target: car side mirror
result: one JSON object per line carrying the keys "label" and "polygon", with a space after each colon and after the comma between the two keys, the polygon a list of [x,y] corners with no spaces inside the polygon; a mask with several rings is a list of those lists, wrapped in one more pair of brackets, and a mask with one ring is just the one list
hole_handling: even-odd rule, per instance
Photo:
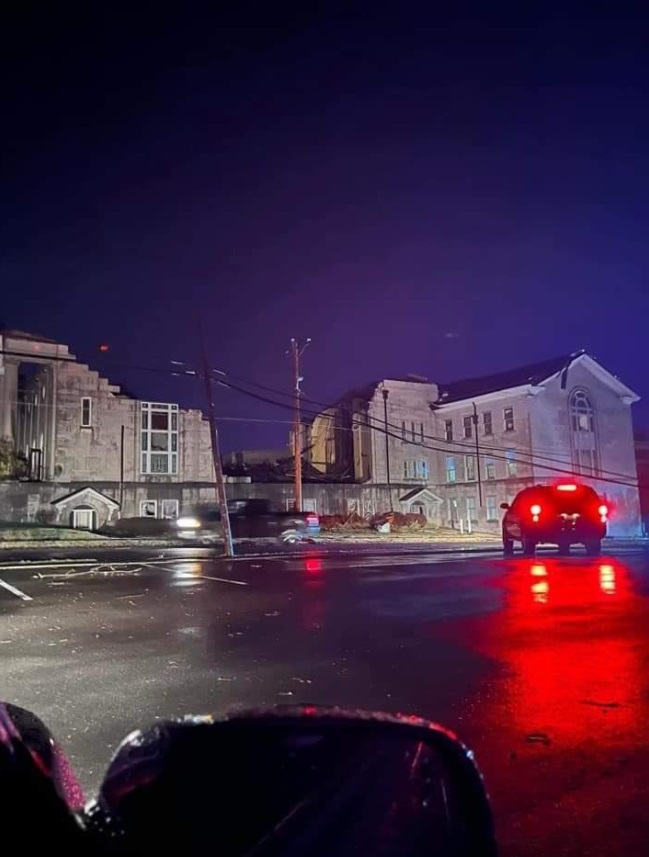
{"label": "car side mirror", "polygon": [[510,504],[505,502],[500,504],[500,508],[504,510],[506,510],[510,508]]}

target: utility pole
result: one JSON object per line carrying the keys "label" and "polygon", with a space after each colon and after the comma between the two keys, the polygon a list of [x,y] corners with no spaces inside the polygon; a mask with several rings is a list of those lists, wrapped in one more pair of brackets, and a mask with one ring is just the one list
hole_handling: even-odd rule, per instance
{"label": "utility pole", "polygon": [[386,472],[386,479],[389,495],[390,511],[393,511],[393,502],[391,488],[390,460],[389,449],[388,415],[388,410],[387,405],[389,392],[386,388],[382,388],[382,392],[384,408],[384,428],[385,450]]}
{"label": "utility pole", "polygon": [[291,338],[291,349],[290,353],[292,357],[294,381],[294,428],[293,447],[295,478],[295,512],[302,512],[302,454],[301,421],[301,389],[300,384],[303,379],[300,373],[300,357],[311,341],[308,337],[302,346],[295,338]]}
{"label": "utility pole", "polygon": [[481,471],[480,462],[480,451],[478,427],[478,418],[477,407],[475,403],[473,403],[473,421],[475,438],[476,460],[476,466],[478,490],[479,507],[483,506],[482,493]]}
{"label": "utility pole", "polygon": [[216,421],[213,388],[213,381],[209,366],[204,330],[201,323],[200,330],[202,349],[203,372],[208,410],[212,455],[216,481],[216,496],[222,524],[224,541],[224,555],[228,557],[234,557],[234,552],[225,487]]}

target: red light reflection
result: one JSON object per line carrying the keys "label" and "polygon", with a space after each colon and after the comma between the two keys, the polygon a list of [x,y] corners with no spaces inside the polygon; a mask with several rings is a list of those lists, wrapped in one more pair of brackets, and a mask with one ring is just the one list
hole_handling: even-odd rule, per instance
{"label": "red light reflection", "polygon": [[328,597],[326,592],[322,558],[318,556],[304,557],[304,574],[302,578],[303,585],[298,592],[298,620],[302,629],[309,631],[318,631],[325,627],[328,610]]}
{"label": "red light reflection", "polygon": [[305,571],[311,574],[318,574],[322,572],[322,562],[321,558],[317,557],[310,558],[305,558]]}

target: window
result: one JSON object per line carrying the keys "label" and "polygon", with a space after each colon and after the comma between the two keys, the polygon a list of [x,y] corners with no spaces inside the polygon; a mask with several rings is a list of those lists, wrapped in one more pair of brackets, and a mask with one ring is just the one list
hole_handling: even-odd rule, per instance
{"label": "window", "polygon": [[573,393],[570,400],[571,424],[573,432],[585,432],[594,433],[594,412],[588,396],[582,389]]}
{"label": "window", "polygon": [[585,475],[596,475],[598,458],[597,451],[597,438],[595,430],[595,416],[594,409],[587,393],[583,390],[576,390],[570,397],[569,402],[573,465],[577,473]]}
{"label": "window", "polygon": [[179,507],[179,501],[176,499],[164,499],[161,503],[161,517],[164,519],[175,519],[178,517]]}
{"label": "window", "polygon": [[584,475],[595,475],[595,452],[591,449],[580,449],[579,451],[578,468],[580,473]]}
{"label": "window", "polygon": [[429,466],[427,460],[421,460],[417,462],[417,478],[424,480],[427,480],[429,476]]}
{"label": "window", "polygon": [[492,413],[490,411],[486,411],[483,415],[483,427],[485,436],[489,436],[493,435]]}
{"label": "window", "polygon": [[411,440],[414,442],[416,439],[415,423],[413,420],[411,423]]}
{"label": "window", "polygon": [[141,403],[141,470],[142,474],[163,475],[177,474],[178,470],[178,405],[151,403]]}
{"label": "window", "polygon": [[506,466],[507,476],[510,477],[516,476],[517,472],[517,468],[516,453],[514,449],[508,449],[505,454],[506,462]]}
{"label": "window", "polygon": [[464,438],[469,439],[472,437],[473,431],[472,432],[473,426],[472,416],[467,416],[463,418],[463,430]]}
{"label": "window", "polygon": [[497,501],[495,496],[486,496],[486,519],[491,522],[498,521],[499,516],[498,512]]}
{"label": "window", "polygon": [[402,421],[401,428],[402,439],[405,440],[407,439],[406,425],[406,421]]}
{"label": "window", "polygon": [[504,431],[509,432],[514,431],[515,426],[514,417],[514,413],[513,408],[509,407],[504,409],[503,413],[504,421]]}
{"label": "window", "polygon": [[466,503],[467,519],[473,522],[477,522],[477,506],[476,499],[473,495],[466,498]]}
{"label": "window", "polygon": [[140,502],[140,517],[157,518],[157,500],[146,500]]}
{"label": "window", "polygon": [[445,420],[445,441],[453,441],[453,420]]}
{"label": "window", "polygon": [[465,475],[466,481],[475,481],[476,477],[476,461],[474,456],[465,456]]}
{"label": "window", "polygon": [[495,460],[488,456],[485,460],[485,476],[487,480],[494,480],[496,477],[495,464]]}
{"label": "window", "polygon": [[455,457],[446,457],[446,483],[455,483],[457,480],[456,461]]}
{"label": "window", "polygon": [[424,424],[420,422],[419,427],[419,431],[420,441],[423,445],[424,441]]}
{"label": "window", "polygon": [[92,423],[92,399],[89,397],[82,397],[81,402],[81,427],[91,427]]}

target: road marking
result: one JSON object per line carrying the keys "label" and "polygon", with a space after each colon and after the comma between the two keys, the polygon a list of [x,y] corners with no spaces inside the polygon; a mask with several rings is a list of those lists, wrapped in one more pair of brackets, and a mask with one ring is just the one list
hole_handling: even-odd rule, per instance
{"label": "road marking", "polygon": [[0,586],[1,586],[22,600],[27,601],[33,600],[33,598],[20,590],[14,587],[5,581],[0,577]]}

